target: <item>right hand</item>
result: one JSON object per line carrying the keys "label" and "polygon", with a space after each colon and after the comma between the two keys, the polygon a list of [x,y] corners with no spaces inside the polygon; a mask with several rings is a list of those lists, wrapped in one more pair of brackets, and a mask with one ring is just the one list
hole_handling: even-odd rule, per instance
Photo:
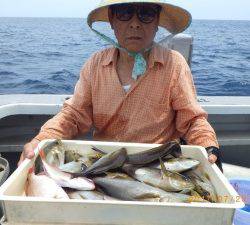
{"label": "right hand", "polygon": [[18,164],[19,167],[20,165],[25,159],[26,158],[30,159],[34,157],[34,151],[36,147],[37,147],[40,142],[39,140],[35,139],[32,140],[32,141],[25,144],[23,150],[23,151],[20,157]]}

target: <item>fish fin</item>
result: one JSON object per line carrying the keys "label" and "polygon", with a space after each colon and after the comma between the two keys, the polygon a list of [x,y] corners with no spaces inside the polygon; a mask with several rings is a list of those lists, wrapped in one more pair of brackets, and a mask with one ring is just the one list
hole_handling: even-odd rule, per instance
{"label": "fish fin", "polygon": [[191,193],[192,189],[184,189],[180,192],[178,193],[182,194],[186,194]]}
{"label": "fish fin", "polygon": [[164,176],[168,176],[172,175],[172,172],[168,171],[165,166],[161,158],[159,158],[161,169],[161,174],[162,180]]}
{"label": "fish fin", "polygon": [[92,146],[92,150],[93,150],[99,153],[103,154],[107,154],[107,153],[94,146]]}

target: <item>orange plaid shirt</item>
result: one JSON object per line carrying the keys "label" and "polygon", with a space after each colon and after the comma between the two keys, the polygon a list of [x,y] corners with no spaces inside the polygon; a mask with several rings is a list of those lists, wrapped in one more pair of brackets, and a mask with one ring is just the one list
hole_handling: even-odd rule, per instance
{"label": "orange plaid shirt", "polygon": [[207,114],[200,106],[197,101],[196,91],[194,85],[190,69],[182,55],[175,51],[166,49],[159,46],[155,45],[150,52],[147,71],[144,75],[139,77],[136,82],[132,85],[129,91],[125,92],[119,80],[116,69],[116,65],[118,50],[113,47],[106,49],[95,54],[86,62],[81,71],[79,80],[76,85],[73,97],[65,102],[61,111],[55,116],[43,125],[40,132],[35,138],[39,140],[50,138],[72,139],[78,135],[87,133],[94,126],[93,140],[110,141],[132,142],[151,143],[161,143],[182,137],[188,144],[199,145],[204,147],[213,146],[219,147],[214,130],[207,121]]}

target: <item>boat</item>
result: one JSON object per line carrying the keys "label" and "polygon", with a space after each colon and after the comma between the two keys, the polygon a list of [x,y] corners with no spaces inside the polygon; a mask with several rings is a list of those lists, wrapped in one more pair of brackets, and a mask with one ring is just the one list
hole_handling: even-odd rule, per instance
{"label": "boat", "polygon": [[[38,94],[34,95],[30,94],[17,94],[13,95],[0,95],[0,154],[10,162],[10,173],[15,169],[24,144],[30,140],[38,133],[41,126],[49,119],[59,112],[65,100],[71,97],[71,95],[52,95]],[[224,97],[199,96],[198,100],[203,108],[207,111],[209,115],[208,120],[214,128],[217,134],[220,145],[223,155],[223,162],[250,168],[250,159],[249,155],[250,147],[250,97],[238,97],[222,96]],[[186,34],[180,34],[173,36],[171,35],[159,42],[162,46],[176,50],[180,52],[191,66],[193,43],[193,37]],[[77,139],[91,139],[91,132],[84,137],[77,137]]]}

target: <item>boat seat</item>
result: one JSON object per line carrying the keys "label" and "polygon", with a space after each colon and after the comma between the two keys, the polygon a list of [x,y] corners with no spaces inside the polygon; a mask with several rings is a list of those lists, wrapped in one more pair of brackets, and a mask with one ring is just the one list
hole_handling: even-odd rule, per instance
{"label": "boat seat", "polygon": [[180,34],[168,36],[159,42],[160,45],[166,48],[167,48],[178,51],[179,52],[183,55],[190,67],[191,65],[192,56],[193,48],[193,38],[191,35],[180,33]]}

